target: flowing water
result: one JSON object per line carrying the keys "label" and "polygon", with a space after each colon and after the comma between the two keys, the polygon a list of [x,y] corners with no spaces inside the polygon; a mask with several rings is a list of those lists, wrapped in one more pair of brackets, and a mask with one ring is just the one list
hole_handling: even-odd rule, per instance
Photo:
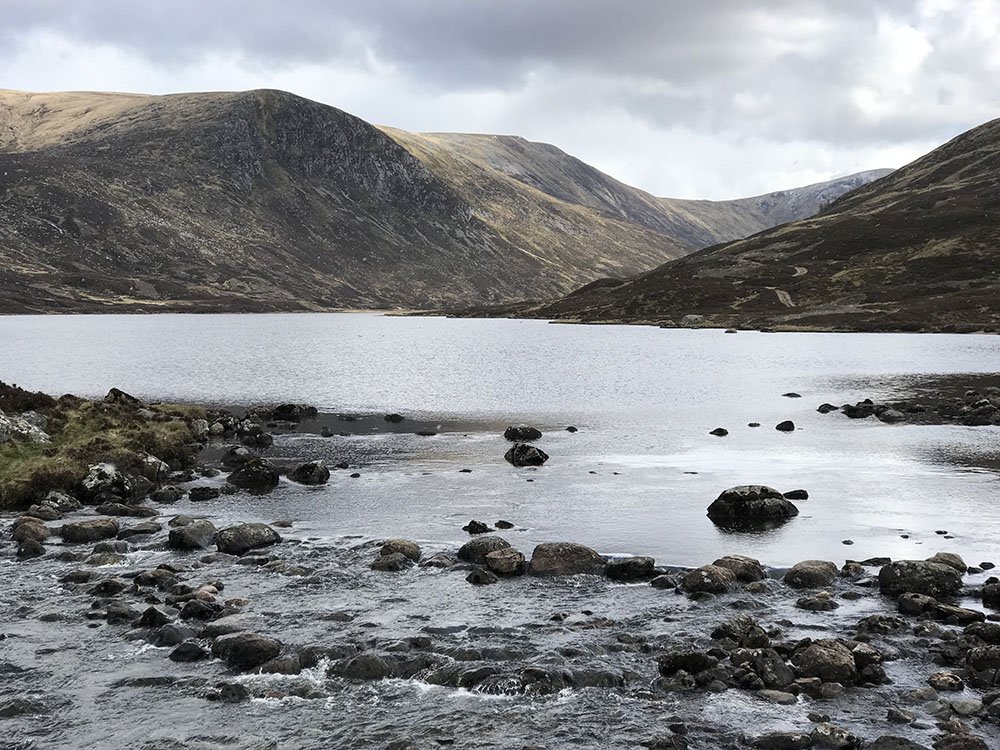
{"label": "flowing water", "polygon": [[[290,644],[425,650],[435,658],[604,670],[606,686],[494,695],[407,678],[358,683],[324,675],[325,662],[301,675],[241,677],[256,699],[235,705],[205,701],[204,689],[224,677],[222,668],[168,663],[162,650],[86,619],[88,596],[61,591],[57,578],[67,566],[49,558],[27,564],[0,557],[0,657],[5,692],[36,699],[38,711],[6,720],[11,747],[378,747],[408,735],[421,747],[633,747],[677,719],[734,728],[753,715],[758,729],[798,726],[809,707],[775,707],[734,691],[692,701],[652,690],[650,645],[709,629],[694,603],[644,586],[617,586],[600,579],[522,580],[476,589],[456,574],[419,569],[391,576],[367,570],[375,539],[414,538],[429,553],[454,549],[469,538],[460,528],[471,518],[516,524],[504,537],[527,554],[538,541],[575,540],[606,554],[650,554],[662,565],[699,566],[727,553],[749,554],[776,568],[804,559],[924,558],[937,551],[956,551],[972,562],[1000,558],[997,474],[988,467],[1000,444],[998,428],[891,425],[816,413],[816,405],[890,396],[921,375],[995,372],[1000,339],[987,336],[758,333],[560,325],[539,322],[312,314],[236,316],[85,316],[0,318],[0,379],[34,390],[98,397],[114,386],[146,399],[239,405],[305,402],[334,413],[406,415],[402,426],[326,438],[305,434],[279,435],[273,452],[280,457],[350,462],[362,476],[336,471],[326,487],[304,488],[285,481],[267,496],[239,495],[197,505],[184,501],[163,512],[209,514],[218,525],[239,521],[293,521],[278,555],[306,569],[293,577],[268,568],[186,560],[191,578],[226,581],[226,595],[249,597],[256,626]],[[704,509],[726,487],[750,483],[809,490],[798,517],[779,529],[753,534],[724,533],[710,523]],[[513,469],[503,461],[502,426],[524,422],[540,427],[550,462],[540,469]],[[132,570],[176,559],[155,539],[127,555]],[[843,700],[844,721],[874,722],[863,696]],[[868,604],[854,603],[819,618],[825,628],[860,617]],[[431,426],[433,437],[407,432],[407,422]],[[789,632],[816,627],[799,612]],[[761,606],[787,618],[783,604],[764,598]],[[798,427],[789,434],[773,428],[788,418]],[[901,683],[913,666],[894,662]],[[720,425],[730,431],[723,439],[707,434]]]}

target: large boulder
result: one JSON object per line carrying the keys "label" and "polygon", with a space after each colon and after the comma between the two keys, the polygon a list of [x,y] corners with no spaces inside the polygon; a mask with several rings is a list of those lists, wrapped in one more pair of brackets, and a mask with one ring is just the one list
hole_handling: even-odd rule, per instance
{"label": "large boulder", "polygon": [[254,669],[275,658],[280,654],[282,647],[281,643],[274,639],[254,633],[241,632],[220,636],[212,643],[212,654],[226,662],[230,667],[239,671],[246,671]]}
{"label": "large boulder", "polygon": [[946,552],[938,552],[928,559],[929,562],[939,563],[947,565],[954,568],[963,576],[969,568],[961,556],[956,553]]}
{"label": "large boulder", "polygon": [[510,543],[501,537],[494,535],[477,536],[463,545],[457,553],[458,558],[465,562],[481,565],[486,565],[486,554],[498,550],[506,549],[511,547]]}
{"label": "large boulder", "polygon": [[205,519],[196,519],[184,525],[171,528],[168,535],[167,545],[173,549],[190,550],[207,549],[213,544],[217,531],[215,525]]}
{"label": "large boulder", "polygon": [[322,460],[318,460],[299,465],[288,474],[288,478],[293,481],[300,484],[313,486],[326,484],[330,477],[330,471]]}
{"label": "large boulder", "polygon": [[125,499],[131,495],[133,488],[131,480],[111,463],[101,463],[90,466],[87,474],[81,482],[80,493],[84,500],[101,502],[113,498]]}
{"label": "large boulder", "polygon": [[680,585],[687,593],[706,593],[719,594],[724,593],[731,589],[736,583],[736,577],[733,571],[727,568],[714,565],[705,565],[690,571],[684,575]]}
{"label": "large boulder", "polygon": [[93,520],[69,523],[63,525],[60,532],[64,542],[68,544],[91,543],[116,537],[120,530],[118,522],[111,518],[101,518]]}
{"label": "large boulder", "polygon": [[783,523],[798,514],[798,509],[776,489],[760,485],[747,485],[730,488],[721,493],[718,497],[708,508],[707,515],[715,524],[727,528],[742,529],[740,528],[755,529]]}
{"label": "large boulder", "polygon": [[848,647],[836,641],[823,639],[795,652],[793,660],[802,677],[816,677],[825,682],[838,682],[845,685],[850,685],[856,682],[858,674],[854,656]]}
{"label": "large boulder", "polygon": [[542,466],[549,458],[548,454],[536,447],[526,443],[516,443],[505,453],[504,459],[516,467],[533,466]]}
{"label": "large boulder", "polygon": [[880,590],[884,594],[895,596],[904,593],[917,593],[937,598],[954,596],[962,589],[962,576],[953,566],[943,563],[924,560],[902,560],[892,562],[881,568],[878,578]]}
{"label": "large boulder", "polygon": [[0,412],[0,444],[10,441],[37,443],[46,443],[50,442],[49,436],[44,430],[22,415],[21,417],[9,417]]}
{"label": "large boulder", "polygon": [[215,536],[215,543],[219,552],[235,555],[242,555],[254,549],[273,545],[281,541],[280,535],[269,525],[261,523],[243,523],[218,531]]}
{"label": "large boulder", "polygon": [[524,424],[516,426],[508,426],[504,432],[504,438],[512,442],[530,442],[542,438],[542,433],[535,428]]}
{"label": "large boulder", "polygon": [[583,574],[601,574],[604,570],[606,562],[595,550],[580,544],[564,542],[543,543],[536,546],[532,554],[529,569],[530,575],[541,576],[553,576]]}
{"label": "large boulder", "polygon": [[279,481],[279,474],[277,468],[267,460],[261,458],[257,458],[249,461],[232,472],[227,479],[229,483],[253,493],[265,493],[277,486]]}
{"label": "large boulder", "polygon": [[818,588],[830,585],[837,578],[839,570],[834,562],[820,560],[806,560],[796,564],[784,575],[784,582],[794,588]]}
{"label": "large boulder", "polygon": [[32,516],[22,516],[16,519],[12,527],[12,539],[17,542],[22,542],[28,540],[41,543],[47,540],[51,535],[50,529],[39,519]]}

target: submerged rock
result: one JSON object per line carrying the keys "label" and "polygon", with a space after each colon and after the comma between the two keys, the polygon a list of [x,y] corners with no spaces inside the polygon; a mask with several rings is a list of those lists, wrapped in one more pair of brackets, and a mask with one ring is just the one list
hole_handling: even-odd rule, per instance
{"label": "submerged rock", "polygon": [[537,576],[551,576],[585,574],[601,574],[605,569],[605,560],[595,550],[580,544],[564,542],[538,544],[533,551],[529,568],[529,574]]}
{"label": "submerged rock", "polygon": [[383,552],[372,562],[370,566],[372,570],[383,572],[398,572],[413,567],[414,561],[402,552],[391,552],[387,553]]}
{"label": "submerged rock", "polygon": [[715,524],[727,528],[753,530],[783,523],[798,514],[798,509],[776,489],[760,485],[748,485],[734,487],[722,492],[708,508],[707,515]]}
{"label": "submerged rock", "polygon": [[212,643],[212,655],[222,659],[231,667],[239,671],[247,671],[258,667],[275,658],[280,654],[282,647],[281,643],[275,639],[253,633],[243,632],[220,636]]}
{"label": "submerged rock", "polygon": [[419,545],[412,541],[401,539],[390,539],[384,541],[380,549],[380,554],[384,556],[396,553],[400,553],[414,562],[419,562],[421,555],[421,549]]}

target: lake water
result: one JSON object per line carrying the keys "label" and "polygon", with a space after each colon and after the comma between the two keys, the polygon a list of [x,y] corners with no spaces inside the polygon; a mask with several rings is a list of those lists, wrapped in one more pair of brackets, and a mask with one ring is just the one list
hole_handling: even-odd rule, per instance
{"label": "lake water", "polygon": [[[609,553],[651,554],[667,564],[702,564],[725,552],[743,552],[780,566],[808,557],[924,556],[928,548],[956,550],[971,558],[995,555],[1000,519],[996,474],[976,468],[976,456],[994,454],[1000,446],[1000,429],[890,425],[816,413],[817,404],[891,395],[893,379],[931,374],[995,371],[1000,339],[990,336],[861,334],[765,334],[623,326],[553,325],[538,321],[460,320],[354,314],[0,317],[0,378],[31,389],[98,397],[114,385],[144,398],[222,404],[305,402],[336,412],[391,412],[444,424],[444,432],[430,439],[404,433],[323,440],[291,435],[278,441],[282,455],[357,460],[367,467],[360,482],[339,475],[321,494],[283,484],[279,503],[323,536],[347,531],[372,537],[402,535],[442,544],[460,540],[469,517],[517,522],[523,545],[554,538],[581,541]],[[721,533],[705,518],[705,509],[722,489],[747,482],[810,491],[797,520],[776,531],[754,535]],[[501,459],[506,447],[493,425],[535,423],[546,433],[540,444],[553,458],[541,471],[514,470]],[[479,431],[447,432],[450,422],[481,423]],[[237,511],[269,514],[274,500]],[[773,430],[785,418],[797,423],[793,434]],[[724,439],[707,434],[718,425],[731,431]]]}
{"label": "lake water", "polygon": [[[514,578],[493,586],[470,587],[463,573],[416,568],[395,575],[368,570],[379,538],[415,538],[427,554],[454,550],[469,537],[460,528],[472,518],[516,524],[504,537],[527,554],[540,541],[573,540],[607,553],[650,554],[661,564],[701,565],[725,553],[746,553],[778,568],[806,558],[926,557],[937,551],[959,551],[968,562],[1000,561],[997,475],[987,468],[1000,447],[998,429],[894,425],[816,413],[816,405],[892,395],[905,379],[923,375],[994,371],[1000,339],[983,336],[771,334],[558,325],[537,322],[311,314],[307,315],[0,317],[0,379],[43,391],[101,397],[112,385],[147,399],[242,405],[305,401],[327,411],[380,415],[394,410],[410,418],[397,427],[332,438],[301,434],[279,436],[272,452],[279,457],[348,461],[362,476],[336,471],[325,487],[305,488],[283,480],[274,493],[163,507],[160,523],[178,513],[207,514],[217,523],[288,520],[283,543],[267,550],[278,566],[242,564],[164,549],[165,531],[133,543],[122,564],[91,569],[96,576],[121,576],[169,562],[188,583],[223,581],[225,597],[246,597],[246,627],[279,638],[288,650],[319,646],[328,656],[299,675],[234,675],[219,661],[176,664],[140,629],[104,623],[99,599],[85,586],[59,584],[59,577],[80,564],[59,559],[57,538],[41,560],[15,561],[8,544],[0,555],[0,703],[5,714],[0,748],[134,748],[169,750],[382,748],[405,736],[421,748],[632,748],[684,722],[695,748],[744,748],[741,732],[810,731],[809,710],[821,710],[865,738],[892,732],[931,744],[932,720],[913,726],[886,725],[886,710],[940,667],[911,655],[886,664],[893,684],[881,690],[852,688],[836,701],[771,704],[746,691],[674,693],[658,688],[655,655],[677,645],[706,649],[708,632],[741,601],[765,627],[778,626],[786,639],[852,635],[865,613],[894,611],[894,603],[844,580],[831,584],[840,609],[815,613],[794,607],[796,594],[775,581],[749,598],[742,590],[705,605],[647,585],[618,585],[595,575],[552,579]],[[809,490],[799,516],[775,531],[756,534],[723,533],[709,522],[704,510],[722,489],[745,482]],[[503,424],[537,424],[550,461],[541,469],[514,469],[504,462]],[[379,654],[405,671],[387,680],[344,679],[343,658],[358,652]],[[441,669],[493,674],[507,692],[440,681]],[[243,686],[253,699],[232,704],[206,701],[221,682]],[[412,421],[439,427],[431,438],[413,434]],[[787,418],[799,428],[783,434],[773,426]],[[569,688],[545,682],[552,675],[568,675]],[[731,431],[724,439],[707,434],[719,425]]]}

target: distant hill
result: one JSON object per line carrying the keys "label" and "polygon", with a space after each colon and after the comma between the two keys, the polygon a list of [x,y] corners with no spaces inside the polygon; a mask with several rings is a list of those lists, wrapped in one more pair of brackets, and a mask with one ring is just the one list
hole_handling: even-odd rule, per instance
{"label": "distant hill", "polygon": [[749,238],[705,249],[623,282],[606,278],[554,302],[520,307],[517,314],[564,319],[679,324],[685,315],[705,315],[704,325],[856,330],[949,331],[1000,330],[1000,120],[994,120],[967,132],[890,175],[841,197],[817,216],[764,231]]}
{"label": "distant hill", "polygon": [[505,303],[518,299],[555,297],[596,278],[630,276],[716,240],[754,231],[797,211],[812,211],[814,202],[787,199],[798,190],[735,202],[668,201],[625,185],[552,147],[511,137],[408,133],[376,127],[342,111],[283,92],[266,90],[237,93],[205,93],[156,96],[80,92],[49,94],[0,91],[0,312],[220,310],[322,310],[344,308],[412,308]]}

